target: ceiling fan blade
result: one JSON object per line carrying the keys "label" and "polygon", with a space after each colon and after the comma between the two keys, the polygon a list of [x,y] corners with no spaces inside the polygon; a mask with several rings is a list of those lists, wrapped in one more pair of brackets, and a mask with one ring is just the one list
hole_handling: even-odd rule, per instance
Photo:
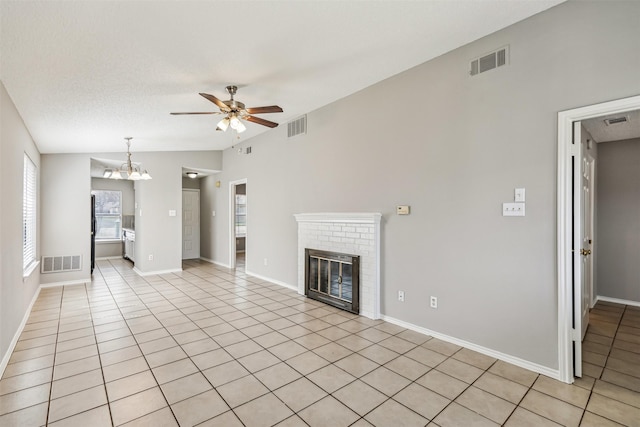
{"label": "ceiling fan blade", "polygon": [[202,96],[211,102],[215,104],[223,111],[228,112],[229,108],[224,102],[212,95],[204,93],[198,93]]}
{"label": "ceiling fan blade", "polygon": [[251,122],[265,126],[272,128],[278,127],[278,123],[277,123],[260,118],[252,116],[245,116],[244,119]]}
{"label": "ceiling fan blade", "polygon": [[216,112],[172,112],[169,114],[174,115],[190,115],[207,114],[220,114]]}
{"label": "ceiling fan blade", "polygon": [[283,109],[280,107],[275,105],[273,106],[268,106],[258,107],[246,108],[247,113],[250,114],[257,114],[272,113],[276,113],[283,112]]}

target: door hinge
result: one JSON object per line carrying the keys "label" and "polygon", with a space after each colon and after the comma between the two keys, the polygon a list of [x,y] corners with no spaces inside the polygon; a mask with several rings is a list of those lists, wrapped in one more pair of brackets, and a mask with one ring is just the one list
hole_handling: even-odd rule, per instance
{"label": "door hinge", "polygon": [[571,332],[571,336],[573,341],[580,342],[581,340],[581,332],[574,328],[572,328]]}

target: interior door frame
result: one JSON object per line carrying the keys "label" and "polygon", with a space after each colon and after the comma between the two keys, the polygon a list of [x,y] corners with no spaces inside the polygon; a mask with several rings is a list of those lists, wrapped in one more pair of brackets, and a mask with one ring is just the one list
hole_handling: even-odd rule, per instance
{"label": "interior door frame", "polygon": [[[242,179],[229,182],[229,268],[234,269],[236,265],[236,244],[235,221],[235,206],[236,186],[243,184],[247,184],[247,178]],[[247,255],[247,249],[245,245],[245,258]],[[247,225],[247,231],[248,229],[248,223]]]}
{"label": "interior door frame", "polygon": [[[580,331],[576,332],[573,322],[573,307],[574,302],[573,287],[574,273],[580,278],[579,268],[571,268],[579,265],[579,251],[571,252],[579,236],[581,218],[580,211],[574,218],[573,205],[573,189],[575,181],[580,173],[580,144],[573,144],[573,123],[584,120],[611,114],[615,114],[640,109],[640,95],[558,112],[557,218],[557,269],[558,291],[558,375],[560,380],[570,384],[574,382],[573,368],[574,360],[574,341],[577,340],[576,351],[581,351]],[[572,168],[572,163],[576,157],[578,159],[577,168]]]}

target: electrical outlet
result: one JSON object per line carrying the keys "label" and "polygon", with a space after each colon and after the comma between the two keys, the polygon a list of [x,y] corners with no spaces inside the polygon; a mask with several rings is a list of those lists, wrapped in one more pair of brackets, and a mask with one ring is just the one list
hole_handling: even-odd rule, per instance
{"label": "electrical outlet", "polygon": [[403,302],[405,301],[405,292],[403,291],[398,291],[398,301]]}
{"label": "electrical outlet", "polygon": [[154,256],[152,255],[154,254],[149,254],[148,259],[149,261],[153,261]]}
{"label": "electrical outlet", "polygon": [[430,299],[430,307],[436,309],[437,309],[438,304],[437,297],[433,296],[431,296]]}
{"label": "electrical outlet", "polygon": [[268,261],[267,258],[264,258],[264,265],[267,266],[268,265]]}

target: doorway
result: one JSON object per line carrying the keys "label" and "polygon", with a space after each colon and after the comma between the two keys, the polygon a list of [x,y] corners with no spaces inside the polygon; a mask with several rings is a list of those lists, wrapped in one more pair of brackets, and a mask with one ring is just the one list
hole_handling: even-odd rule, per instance
{"label": "doorway", "polygon": [[591,298],[585,293],[593,291],[585,288],[589,282],[589,264],[583,260],[592,254],[590,247],[584,247],[588,242],[588,220],[585,205],[587,197],[592,198],[593,192],[588,197],[585,191],[588,184],[583,175],[595,172],[595,163],[590,164],[585,152],[580,133],[581,121],[613,114],[617,114],[640,109],[640,95],[622,99],[560,112],[558,116],[558,138],[557,241],[558,303],[558,327],[559,379],[567,383],[573,383],[575,376],[582,376],[582,337],[588,320],[583,309],[585,304],[591,305]]}
{"label": "doorway", "polygon": [[247,179],[241,179],[229,183],[230,207],[229,220],[229,259],[229,268],[246,271],[247,247],[247,223],[248,225],[247,216]]}
{"label": "doorway", "polygon": [[196,189],[182,189],[182,259],[195,259],[200,258],[200,190]]}

